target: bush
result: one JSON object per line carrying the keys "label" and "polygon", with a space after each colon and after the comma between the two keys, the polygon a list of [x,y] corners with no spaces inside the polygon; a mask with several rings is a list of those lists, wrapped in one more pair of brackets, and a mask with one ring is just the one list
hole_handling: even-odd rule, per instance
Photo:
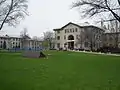
{"label": "bush", "polygon": [[97,52],[107,53],[111,52],[109,53],[120,53],[120,48],[110,47],[102,47],[98,49],[97,48]]}
{"label": "bush", "polygon": [[79,51],[84,51],[84,49],[79,48]]}

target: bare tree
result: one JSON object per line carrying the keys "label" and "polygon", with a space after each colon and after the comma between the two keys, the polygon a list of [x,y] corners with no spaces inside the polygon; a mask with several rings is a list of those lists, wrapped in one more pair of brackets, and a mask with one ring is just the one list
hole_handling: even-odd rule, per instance
{"label": "bare tree", "polygon": [[81,30],[79,33],[78,37],[77,35],[77,40],[76,44],[80,44],[80,48],[82,49],[83,47],[82,46],[85,40],[85,35],[86,37],[85,32],[86,31]]}
{"label": "bare tree", "polygon": [[[100,17],[103,19],[102,22],[107,22],[117,20],[120,24],[120,12],[119,14],[120,10],[120,0],[80,0],[78,1],[74,3],[73,2],[73,7],[79,7],[80,11],[82,11],[83,15],[83,16],[87,17],[87,16],[91,17],[95,16],[99,15],[97,16],[101,15]],[[111,24],[112,27],[110,28],[115,29],[116,30],[114,30],[116,34],[116,39],[115,37],[116,43],[116,47],[118,47],[118,37],[117,28],[114,28],[113,27],[113,24]],[[114,26],[118,27],[116,26],[118,24],[116,23],[115,23],[116,25],[114,25]],[[105,17],[102,17],[103,16]]]}
{"label": "bare tree", "polygon": [[95,50],[94,49],[96,46],[97,40],[99,40],[98,36],[96,32],[96,29],[91,27],[86,27],[85,38],[86,39],[84,39],[86,43],[87,41],[89,46],[87,46],[91,48],[91,50]]}
{"label": "bare tree", "polygon": [[51,31],[47,31],[43,33],[44,35],[44,41],[47,41],[49,45],[49,48],[53,47],[52,46],[52,42],[54,37],[54,33]]}
{"label": "bare tree", "polygon": [[28,28],[24,28],[23,31],[20,32],[21,42],[22,46],[21,44],[22,48],[25,48],[26,39],[30,39],[27,29]]}
{"label": "bare tree", "polygon": [[79,7],[80,11],[82,11],[84,17],[85,16],[90,16],[91,17],[97,15],[102,15],[100,14],[105,15],[107,14],[107,16],[110,16],[108,14],[113,14],[111,15],[115,18],[114,19],[119,21],[120,23],[120,15],[118,14],[120,11],[120,0],[80,0],[76,2],[74,2],[72,7]]}
{"label": "bare tree", "polygon": [[21,20],[25,18],[26,15],[28,15],[27,9],[27,7],[28,9],[27,0],[0,0],[0,30],[2,30],[2,29],[4,25],[4,24],[8,24],[10,26],[15,26],[20,23]]}
{"label": "bare tree", "polygon": [[38,37],[37,36],[33,36],[32,40],[33,39],[34,40],[38,40]]}
{"label": "bare tree", "polygon": [[32,39],[35,40],[39,41],[43,41],[43,37],[33,36]]}

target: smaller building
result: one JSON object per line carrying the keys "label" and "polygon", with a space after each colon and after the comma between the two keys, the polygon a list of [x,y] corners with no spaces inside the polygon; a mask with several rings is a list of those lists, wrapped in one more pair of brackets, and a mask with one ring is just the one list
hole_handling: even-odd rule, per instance
{"label": "smaller building", "polygon": [[42,41],[36,40],[31,39],[30,37],[25,38],[17,37],[11,37],[7,35],[5,36],[0,36],[0,48],[7,49],[19,48],[20,49],[40,49],[42,44]]}

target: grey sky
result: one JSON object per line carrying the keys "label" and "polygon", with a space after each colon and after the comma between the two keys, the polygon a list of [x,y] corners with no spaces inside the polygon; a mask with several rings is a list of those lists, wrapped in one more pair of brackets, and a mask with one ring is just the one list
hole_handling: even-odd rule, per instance
{"label": "grey sky", "polygon": [[21,24],[16,27],[18,28],[10,28],[12,27],[3,28],[2,32],[3,34],[14,35],[19,35],[21,30],[23,30],[24,27],[28,28],[28,32],[30,36],[39,36],[39,38],[42,34],[44,32],[48,30],[52,30],[51,31],[55,28],[57,28],[61,27],[69,22],[80,23],[84,22],[82,21],[88,21],[86,20],[80,19],[80,13],[78,13],[77,9],[70,9],[70,6],[74,0],[29,0],[29,7],[28,11],[30,12],[30,16],[26,17],[26,19],[25,20],[21,22]]}

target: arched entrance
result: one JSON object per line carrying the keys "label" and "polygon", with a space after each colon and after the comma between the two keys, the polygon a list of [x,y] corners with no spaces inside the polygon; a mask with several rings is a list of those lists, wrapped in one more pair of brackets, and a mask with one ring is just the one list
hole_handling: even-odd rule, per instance
{"label": "arched entrance", "polygon": [[68,38],[69,42],[68,43],[68,48],[70,49],[74,49],[74,36],[73,35],[69,35]]}

